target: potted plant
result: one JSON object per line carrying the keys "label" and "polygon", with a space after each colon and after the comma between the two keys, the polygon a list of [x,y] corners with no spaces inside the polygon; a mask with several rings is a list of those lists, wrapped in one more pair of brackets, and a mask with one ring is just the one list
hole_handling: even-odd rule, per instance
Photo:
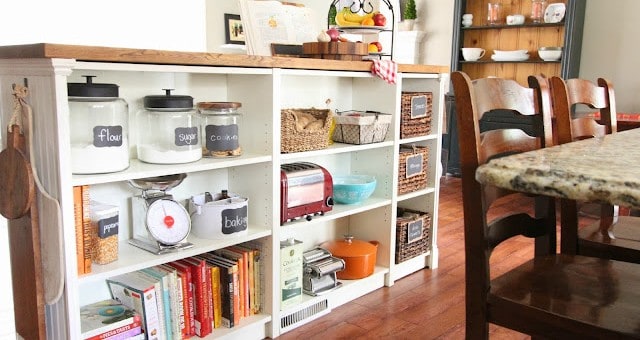
{"label": "potted plant", "polygon": [[417,17],[417,14],[415,0],[406,0],[405,5],[404,3],[402,26],[403,30],[409,31],[413,29],[414,22]]}

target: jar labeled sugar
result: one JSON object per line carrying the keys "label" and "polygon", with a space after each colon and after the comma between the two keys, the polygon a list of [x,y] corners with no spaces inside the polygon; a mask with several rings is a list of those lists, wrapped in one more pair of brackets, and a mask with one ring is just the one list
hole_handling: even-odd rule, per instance
{"label": "jar labeled sugar", "polygon": [[71,142],[71,166],[73,174],[90,174],[116,172],[129,168],[128,118],[128,105],[125,100],[120,98],[117,84],[93,83],[93,76],[83,76],[87,78],[85,83],[67,83]]}
{"label": "jar labeled sugar", "polygon": [[196,105],[201,118],[202,151],[204,157],[233,157],[240,156],[242,152],[239,139],[239,130],[241,115],[238,110],[242,103],[237,102],[201,102]]}
{"label": "jar labeled sugar", "polygon": [[144,97],[144,110],[139,111],[137,115],[137,149],[138,159],[144,162],[159,164],[174,164],[192,162],[201,159],[202,155],[199,133],[199,119],[193,107],[193,97],[186,95],[172,95],[170,89],[165,89],[165,95],[152,95]]}

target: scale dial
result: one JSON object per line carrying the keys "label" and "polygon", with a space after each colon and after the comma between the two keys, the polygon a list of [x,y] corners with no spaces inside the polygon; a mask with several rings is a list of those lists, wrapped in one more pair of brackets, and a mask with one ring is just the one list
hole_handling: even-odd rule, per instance
{"label": "scale dial", "polygon": [[166,245],[174,245],[179,243],[187,237],[190,231],[191,225],[190,216],[184,207],[174,200],[164,198],[156,200],[149,205],[146,216],[146,226],[151,236],[157,241]]}

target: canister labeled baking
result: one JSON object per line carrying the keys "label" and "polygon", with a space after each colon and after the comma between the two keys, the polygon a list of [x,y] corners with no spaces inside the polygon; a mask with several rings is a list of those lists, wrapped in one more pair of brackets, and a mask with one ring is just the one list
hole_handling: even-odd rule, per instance
{"label": "canister labeled baking", "polygon": [[242,149],[240,145],[240,123],[241,115],[237,109],[242,106],[240,102],[201,102],[196,106],[200,115],[202,146],[203,157],[235,157],[242,155]]}
{"label": "canister labeled baking", "polygon": [[170,90],[166,89],[166,95],[152,95],[144,97],[144,109],[137,114],[137,126],[138,132],[137,147],[138,159],[144,162],[159,164],[174,164],[192,162],[201,159],[202,155],[199,133],[199,119],[193,107],[193,97],[184,95],[171,95]]}
{"label": "canister labeled baking", "polygon": [[282,310],[299,302],[302,295],[303,275],[303,256],[302,241],[291,238],[280,242],[280,258],[281,262],[280,271],[280,285],[281,295],[280,306]]}
{"label": "canister labeled baking", "polygon": [[128,104],[120,98],[117,84],[96,83],[92,81],[93,76],[86,76],[86,83],[67,83],[71,142],[71,169],[73,174],[90,174],[116,172],[129,168],[128,118]]}
{"label": "canister labeled baking", "polygon": [[99,264],[106,264],[118,260],[118,242],[119,220],[119,210],[117,206],[102,203],[95,201],[90,201],[90,208],[91,234],[91,247],[92,251],[91,258],[94,263]]}
{"label": "canister labeled baking", "polygon": [[191,231],[196,237],[207,239],[220,239],[239,236],[248,234],[248,199],[239,196],[235,194],[229,194],[229,197],[223,198],[221,193],[213,195],[209,193],[204,193],[192,197],[189,201],[189,211],[191,215],[192,227]]}

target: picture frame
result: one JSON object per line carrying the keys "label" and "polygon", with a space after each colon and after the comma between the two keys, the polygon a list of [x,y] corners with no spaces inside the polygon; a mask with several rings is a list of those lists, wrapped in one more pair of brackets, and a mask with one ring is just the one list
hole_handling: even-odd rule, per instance
{"label": "picture frame", "polygon": [[224,13],[225,31],[225,40],[226,44],[234,44],[245,45],[245,36],[243,27],[240,15],[232,14]]}

